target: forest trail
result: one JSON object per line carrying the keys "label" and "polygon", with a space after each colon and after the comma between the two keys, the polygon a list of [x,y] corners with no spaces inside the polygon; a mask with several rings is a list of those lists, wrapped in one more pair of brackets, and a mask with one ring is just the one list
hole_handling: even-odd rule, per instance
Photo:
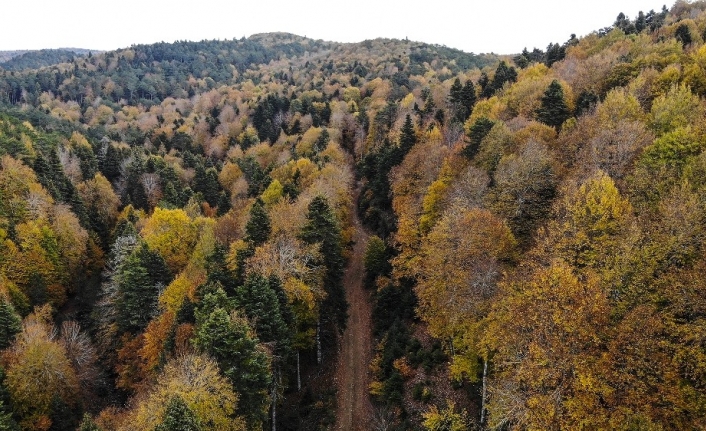
{"label": "forest trail", "polygon": [[[372,336],[371,316],[372,312],[368,293],[365,289],[363,281],[364,275],[364,256],[369,237],[368,233],[364,229],[354,208],[352,218],[355,233],[353,239],[355,243],[352,254],[344,275],[344,285],[346,292],[346,298],[349,304],[349,316],[346,329],[342,336],[337,371],[338,395],[336,431],[362,431],[368,429],[367,425],[372,415],[372,406],[369,399],[369,388],[370,378],[369,365],[371,360],[372,348],[371,344]],[[353,201],[357,203],[357,192]]]}

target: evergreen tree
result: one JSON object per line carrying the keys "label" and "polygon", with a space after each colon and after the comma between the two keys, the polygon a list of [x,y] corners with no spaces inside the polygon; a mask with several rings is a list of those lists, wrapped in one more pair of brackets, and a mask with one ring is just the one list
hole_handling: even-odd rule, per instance
{"label": "evergreen tree", "polygon": [[114,146],[109,144],[107,148],[106,155],[101,167],[101,171],[108,180],[112,182],[118,179],[120,175],[120,167],[121,157],[120,153]]}
{"label": "evergreen tree", "polygon": [[478,81],[478,84],[481,90],[481,97],[488,98],[492,96],[493,92],[488,75],[484,72],[482,72],[480,77]]}
{"label": "evergreen tree", "polygon": [[8,411],[9,409],[4,405],[4,401],[0,398],[0,431],[19,431],[19,427],[16,422],[12,418],[12,414]]}
{"label": "evergreen tree", "polygon": [[16,336],[21,330],[21,319],[14,309],[11,303],[2,296],[0,296],[0,350],[3,350],[9,347],[13,342]]}
{"label": "evergreen tree", "polygon": [[145,328],[156,310],[159,289],[159,285],[155,283],[144,264],[138,252],[133,252],[126,260],[116,277],[118,284],[117,313],[117,320],[118,328],[123,332],[138,333]]}
{"label": "evergreen tree", "polygon": [[675,32],[675,38],[685,47],[692,43],[692,37],[689,28],[686,24],[680,24],[677,28]]}
{"label": "evergreen tree", "polygon": [[412,120],[409,114],[407,114],[401,131],[399,146],[402,152],[402,156],[398,162],[399,164],[407,153],[408,154],[411,149],[416,143],[417,139]]}
{"label": "evergreen tree", "polygon": [[230,199],[226,191],[221,191],[218,200],[217,205],[218,209],[217,212],[217,216],[223,216],[230,211],[231,207]]}
{"label": "evergreen tree", "polygon": [[269,280],[258,274],[252,273],[247,276],[245,283],[236,289],[235,300],[237,307],[243,310],[249,321],[254,322],[254,328],[260,341],[266,343],[273,343],[277,346],[274,349],[275,355],[282,357],[288,353],[289,347],[289,333],[280,309],[280,302],[275,292],[270,285]]}
{"label": "evergreen tree", "polygon": [[458,119],[461,123],[465,122],[471,114],[475,105],[477,100],[475,87],[472,81],[468,80],[465,84],[461,92],[461,109],[458,114],[459,114]]}
{"label": "evergreen tree", "polygon": [[587,91],[583,90],[579,95],[577,99],[575,111],[575,116],[578,117],[584,114],[592,111],[598,103],[599,99],[597,95],[591,91]]}
{"label": "evergreen tree", "polygon": [[250,209],[250,217],[246,225],[245,231],[246,235],[246,240],[255,246],[259,246],[266,242],[271,232],[271,226],[269,217],[262,201],[258,198]]}
{"label": "evergreen tree", "polygon": [[537,112],[537,119],[542,122],[558,130],[561,126],[571,115],[564,99],[563,89],[557,80],[553,80],[541,99],[541,106]]}
{"label": "evergreen tree", "polygon": [[472,159],[478,151],[483,138],[485,138],[494,126],[494,122],[484,117],[481,117],[475,121],[473,125],[470,127],[468,135],[468,145],[463,149],[463,153],[467,158]]}
{"label": "evergreen tree", "polygon": [[216,207],[219,201],[221,188],[218,179],[218,174],[215,168],[211,168],[205,169],[200,163],[196,169],[195,178],[194,176],[193,185],[194,191],[198,193],[200,192],[211,207]]}
{"label": "evergreen tree", "polygon": [[501,61],[496,70],[491,84],[490,85],[493,94],[498,90],[502,89],[506,82],[516,82],[517,78],[517,73],[514,67],[508,66],[505,61]]}
{"label": "evergreen tree", "polygon": [[102,431],[88,413],[85,413],[79,427],[78,431]]}
{"label": "evergreen tree", "polygon": [[155,429],[155,431],[202,431],[203,428],[198,418],[179,395],[173,395],[170,399],[167,405],[163,421]]}
{"label": "evergreen tree", "polygon": [[258,347],[258,339],[254,337],[252,330],[245,319],[237,316],[233,311],[222,289],[218,289],[216,293],[208,293],[204,298],[203,305],[196,313],[196,329],[194,341],[196,346],[214,358],[225,376],[231,380],[236,393],[240,394],[237,413],[245,418],[249,429],[257,429],[266,419],[269,402],[268,394],[272,378],[269,359],[266,353]]}
{"label": "evergreen tree", "polygon": [[344,263],[340,241],[341,237],[337,221],[325,197],[317,195],[308,206],[307,221],[301,232],[301,239],[309,244],[319,244],[319,248],[322,258],[322,263],[326,269],[324,280],[324,286],[327,296],[322,305],[323,319],[331,323],[341,331],[345,328],[348,307],[342,282]]}

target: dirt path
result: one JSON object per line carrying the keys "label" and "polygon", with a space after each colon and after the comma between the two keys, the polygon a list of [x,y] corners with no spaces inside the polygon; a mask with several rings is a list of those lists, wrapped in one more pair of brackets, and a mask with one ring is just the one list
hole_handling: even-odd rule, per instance
{"label": "dirt path", "polygon": [[346,291],[346,297],[349,304],[349,317],[346,328],[341,341],[341,347],[337,370],[338,390],[338,405],[337,420],[335,430],[340,431],[361,431],[369,429],[368,423],[372,415],[372,407],[368,394],[368,388],[370,381],[369,365],[372,352],[371,341],[372,337],[371,320],[371,307],[368,294],[363,285],[364,270],[363,259],[368,240],[368,235],[363,228],[357,215],[353,210],[353,224],[355,228],[354,240],[355,244],[351,258],[344,277],[344,284]]}

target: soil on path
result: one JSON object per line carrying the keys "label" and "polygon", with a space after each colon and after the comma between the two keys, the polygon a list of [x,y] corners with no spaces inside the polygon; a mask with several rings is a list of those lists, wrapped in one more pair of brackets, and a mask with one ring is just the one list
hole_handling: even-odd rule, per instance
{"label": "soil on path", "polygon": [[349,304],[349,316],[345,332],[342,337],[337,369],[337,383],[338,389],[337,418],[335,430],[340,431],[361,431],[369,429],[368,425],[373,411],[369,396],[370,373],[369,368],[372,352],[371,342],[372,338],[371,315],[371,306],[368,293],[363,285],[364,271],[363,260],[369,237],[353,210],[353,225],[355,229],[354,239],[355,245],[344,276],[344,285],[346,292],[346,298]]}

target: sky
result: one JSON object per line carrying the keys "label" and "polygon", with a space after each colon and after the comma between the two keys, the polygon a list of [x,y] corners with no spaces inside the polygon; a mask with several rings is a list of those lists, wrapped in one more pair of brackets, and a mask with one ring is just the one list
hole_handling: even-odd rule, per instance
{"label": "sky", "polygon": [[56,48],[65,47],[111,50],[137,44],[183,40],[232,39],[259,33],[281,31],[328,41],[356,42],[379,37],[403,39],[439,44],[469,52],[506,54],[519,53],[524,47],[544,49],[551,42],[564,43],[572,33],[581,36],[612,24],[620,11],[633,19],[639,11],[660,10],[665,0],[516,0],[439,0],[423,1],[349,0],[345,1],[219,0],[121,0],[108,2],[99,0],[4,0],[0,13],[0,50]]}

